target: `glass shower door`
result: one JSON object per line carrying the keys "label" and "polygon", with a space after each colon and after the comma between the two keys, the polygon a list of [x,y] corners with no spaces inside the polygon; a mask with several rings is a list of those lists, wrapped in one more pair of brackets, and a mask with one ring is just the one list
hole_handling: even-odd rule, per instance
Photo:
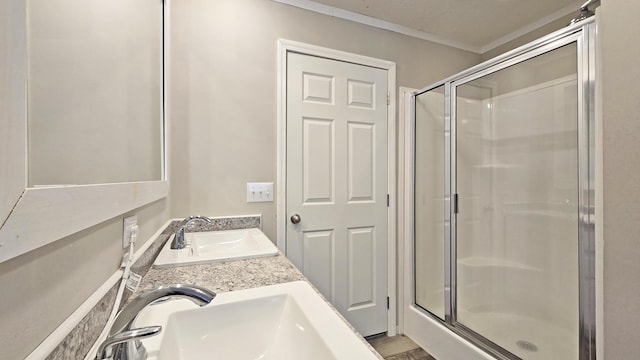
{"label": "glass shower door", "polygon": [[423,309],[443,320],[445,319],[445,260],[447,256],[445,252],[445,149],[448,144],[445,144],[445,86],[440,86],[415,96],[415,130],[414,197],[415,281],[414,285],[415,293],[414,302]]}
{"label": "glass shower door", "polygon": [[523,359],[577,359],[579,345],[578,243],[579,215],[577,46],[575,42],[502,69],[453,83],[455,140],[455,191],[458,195],[458,212],[455,219],[455,324],[478,335]]}

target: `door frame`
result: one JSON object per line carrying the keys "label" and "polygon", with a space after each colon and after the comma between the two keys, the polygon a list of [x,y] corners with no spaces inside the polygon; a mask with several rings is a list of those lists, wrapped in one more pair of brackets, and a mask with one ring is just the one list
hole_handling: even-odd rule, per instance
{"label": "door frame", "polygon": [[412,121],[411,96],[417,89],[400,86],[399,91],[399,141],[398,146],[399,150],[398,163],[398,222],[399,220],[397,247],[398,251],[398,266],[399,272],[398,285],[398,332],[404,335],[405,314],[413,298],[410,277],[413,267],[411,259],[412,253],[411,249],[413,228],[413,149],[414,129]]}
{"label": "door frame", "polygon": [[289,40],[285,39],[278,39],[277,46],[277,188],[277,222],[277,248],[286,255],[286,165],[287,145],[286,141],[287,71],[287,53],[292,52],[360,65],[382,69],[387,71],[387,92],[388,96],[387,119],[387,143],[388,163],[387,161],[389,205],[387,209],[387,269],[388,277],[387,286],[387,295],[389,299],[389,308],[387,314],[387,335],[392,336],[397,334],[396,247],[396,131],[396,64],[393,62]]}

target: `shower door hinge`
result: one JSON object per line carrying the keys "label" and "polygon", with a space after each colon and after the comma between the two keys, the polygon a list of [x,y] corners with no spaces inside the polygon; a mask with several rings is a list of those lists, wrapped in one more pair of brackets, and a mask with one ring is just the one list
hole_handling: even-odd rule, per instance
{"label": "shower door hinge", "polygon": [[459,210],[458,203],[458,194],[456,193],[454,194],[453,195],[453,212],[454,214],[458,214]]}
{"label": "shower door hinge", "polygon": [[390,196],[391,195],[387,194],[387,207],[391,206],[390,205]]}
{"label": "shower door hinge", "polygon": [[387,295],[386,301],[387,299],[387,309],[390,309],[390,299]]}

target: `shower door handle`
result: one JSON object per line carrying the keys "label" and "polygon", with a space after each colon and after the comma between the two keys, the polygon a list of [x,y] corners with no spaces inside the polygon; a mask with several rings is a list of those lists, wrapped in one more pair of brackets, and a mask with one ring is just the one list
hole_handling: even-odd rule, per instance
{"label": "shower door handle", "polygon": [[459,197],[457,193],[453,194],[453,212],[454,214],[458,214],[459,212]]}

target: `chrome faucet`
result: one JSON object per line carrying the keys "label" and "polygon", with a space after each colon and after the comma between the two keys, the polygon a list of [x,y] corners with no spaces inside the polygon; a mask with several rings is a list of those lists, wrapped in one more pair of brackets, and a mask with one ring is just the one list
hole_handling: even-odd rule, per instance
{"label": "chrome faucet", "polygon": [[209,303],[215,298],[216,294],[211,291],[201,287],[193,285],[177,285],[162,286],[156,289],[145,292],[136,297],[125,307],[120,312],[116,318],[109,332],[107,339],[102,343],[98,349],[96,357],[97,360],[144,360],[147,356],[146,350],[139,340],[148,337],[158,334],[162,328],[161,326],[152,326],[136,329],[130,329],[140,311],[150,304],[172,298],[185,298],[190,300],[199,306],[203,306]]}
{"label": "chrome faucet", "polygon": [[195,221],[203,221],[210,224],[212,221],[211,219],[205,216],[195,215],[184,219],[180,225],[178,230],[176,232],[173,240],[171,244],[171,249],[183,249],[186,247],[185,236],[185,228],[190,224]]}

